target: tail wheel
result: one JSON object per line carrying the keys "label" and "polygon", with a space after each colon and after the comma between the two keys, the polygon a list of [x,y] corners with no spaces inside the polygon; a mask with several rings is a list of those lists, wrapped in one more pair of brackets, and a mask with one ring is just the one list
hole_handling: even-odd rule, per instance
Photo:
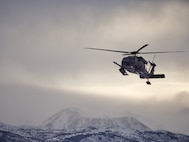
{"label": "tail wheel", "polygon": [[151,82],[148,80],[146,81],[147,85],[151,85]]}

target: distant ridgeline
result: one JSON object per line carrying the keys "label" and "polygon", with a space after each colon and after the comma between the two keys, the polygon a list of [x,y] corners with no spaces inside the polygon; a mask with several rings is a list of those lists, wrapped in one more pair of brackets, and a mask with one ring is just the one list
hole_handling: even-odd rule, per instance
{"label": "distant ridgeline", "polygon": [[119,141],[128,142],[145,142],[149,141],[158,142],[189,142],[189,136],[181,134],[172,133],[167,131],[153,131],[147,126],[136,119],[132,117],[112,118],[92,118],[84,117],[75,109],[64,109],[54,115],[44,122],[37,128],[27,126],[23,126],[17,127],[4,124],[0,122],[0,142],[31,142],[35,141],[36,142],[63,142],[61,141],[68,142],[121,142]]}

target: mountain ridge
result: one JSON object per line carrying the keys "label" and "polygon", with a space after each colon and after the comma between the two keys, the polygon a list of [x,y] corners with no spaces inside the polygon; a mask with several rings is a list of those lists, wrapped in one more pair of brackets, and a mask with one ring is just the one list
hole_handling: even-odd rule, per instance
{"label": "mountain ridge", "polygon": [[71,129],[86,128],[91,127],[95,128],[112,127],[119,127],[131,129],[136,129],[142,131],[150,131],[151,129],[144,124],[133,117],[117,117],[113,118],[107,117],[100,117],[95,118],[83,116],[79,110],[74,108],[75,109],[64,109],[60,111],[42,123],[40,127],[44,128],[45,129]]}
{"label": "mountain ridge", "polygon": [[40,127],[32,127],[24,126],[20,127],[15,126],[7,125],[3,123],[0,123],[0,141],[3,142],[34,142],[32,141],[39,142],[88,142],[121,142],[119,141],[126,142],[144,142],[148,141],[159,142],[189,142],[189,136],[182,134],[173,133],[165,130],[161,130],[155,131],[152,130],[144,124],[133,117],[107,118],[109,117],[99,118],[92,118],[84,116],[80,113],[78,109],[63,109],[49,118],[45,121],[44,121]]}
{"label": "mountain ridge", "polygon": [[[160,131],[143,131],[143,132],[136,130],[126,129],[118,127],[106,128],[92,128],[73,130],[54,130],[34,128],[29,127],[23,128],[12,126],[13,127],[12,131],[10,125],[8,125],[9,129],[10,130],[2,130],[2,127],[0,127],[0,141],[3,142],[13,142],[11,141],[18,142],[34,142],[32,141],[39,142],[63,142],[61,141],[68,142],[118,142],[122,141],[123,142],[145,142],[149,141],[158,142],[188,142],[189,140],[189,136],[181,134],[178,134],[170,132],[164,130]],[[0,125],[4,125],[5,128],[6,124],[0,123]]]}

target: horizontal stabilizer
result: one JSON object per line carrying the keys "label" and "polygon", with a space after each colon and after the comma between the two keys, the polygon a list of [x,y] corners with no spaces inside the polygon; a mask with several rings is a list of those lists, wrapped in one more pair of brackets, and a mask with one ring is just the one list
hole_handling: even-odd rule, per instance
{"label": "horizontal stabilizer", "polygon": [[150,75],[150,73],[148,77],[146,76],[141,76],[140,74],[140,78],[144,79],[145,78],[165,78],[165,75],[163,74],[156,74]]}
{"label": "horizontal stabilizer", "polygon": [[163,74],[155,74],[149,77],[150,78],[165,78],[165,75]]}

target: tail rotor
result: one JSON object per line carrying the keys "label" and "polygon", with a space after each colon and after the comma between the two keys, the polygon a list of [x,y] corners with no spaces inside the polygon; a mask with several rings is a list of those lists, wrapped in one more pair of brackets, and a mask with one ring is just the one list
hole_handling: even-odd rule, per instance
{"label": "tail rotor", "polygon": [[[151,63],[149,60],[150,66],[148,71],[150,74],[153,73],[154,71],[153,67],[154,68],[156,65],[154,62],[156,56],[155,54]],[[152,71],[153,68],[153,72]]]}
{"label": "tail rotor", "polygon": [[[148,69],[149,74],[154,74],[154,69],[156,65],[154,62],[156,56],[155,54],[151,63],[149,60],[150,65],[149,70]],[[150,83],[149,78],[147,78],[147,82],[146,80],[147,85],[151,85],[151,81]]]}

